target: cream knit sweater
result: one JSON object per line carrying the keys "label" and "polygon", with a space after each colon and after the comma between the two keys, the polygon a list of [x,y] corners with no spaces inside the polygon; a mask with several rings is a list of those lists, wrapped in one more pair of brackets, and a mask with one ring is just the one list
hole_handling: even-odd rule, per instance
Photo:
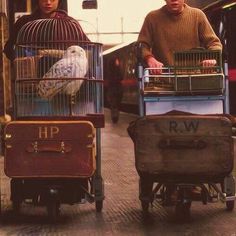
{"label": "cream knit sweater", "polygon": [[203,47],[207,49],[211,49],[222,50],[222,46],[220,40],[215,34],[205,14],[199,9],[190,7],[185,3],[184,9],[181,14],[177,15],[172,15],[167,11],[166,6],[154,11],[150,12],[146,17],[140,32],[138,39],[139,42],[145,42],[148,46],[144,47],[143,52],[143,57],[145,58],[149,55],[153,55],[157,60],[161,62],[165,65],[173,65],[173,52],[178,51],[187,50],[198,47]]}

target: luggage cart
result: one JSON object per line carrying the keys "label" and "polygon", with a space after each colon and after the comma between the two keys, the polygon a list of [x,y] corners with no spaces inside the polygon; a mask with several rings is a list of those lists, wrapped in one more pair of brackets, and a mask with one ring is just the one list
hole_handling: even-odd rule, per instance
{"label": "luggage cart", "polygon": [[16,77],[14,83],[14,113],[11,122],[5,124],[3,138],[4,155],[5,161],[4,166],[6,175],[11,178],[11,199],[14,211],[19,212],[20,207],[23,202],[46,206],[50,219],[56,220],[59,214],[60,204],[95,203],[97,212],[101,212],[103,206],[104,194],[103,181],[101,171],[101,130],[104,126],[103,95],[102,45],[98,43],[80,41],[80,31],[75,20],[69,18],[63,19],[55,18],[32,21],[24,26],[18,34],[16,48],[17,56],[14,63]]}
{"label": "luggage cart", "polygon": [[[235,198],[235,182],[232,173],[234,156],[233,127],[233,119],[228,114],[228,99],[227,70],[224,75],[221,59],[221,52],[197,49],[188,51],[176,52],[174,56],[174,67],[163,68],[160,74],[155,74],[156,68],[147,68],[143,69],[141,63],[139,67],[140,109],[140,118],[130,124],[128,131],[134,143],[135,153],[135,165],[140,177],[139,195],[143,211],[146,215],[150,205],[155,199],[164,205],[175,205],[176,215],[189,218],[192,201],[201,201],[205,204],[219,199],[225,202],[227,210],[233,210]],[[210,67],[205,67],[201,64],[207,59],[215,60],[217,65]]]}

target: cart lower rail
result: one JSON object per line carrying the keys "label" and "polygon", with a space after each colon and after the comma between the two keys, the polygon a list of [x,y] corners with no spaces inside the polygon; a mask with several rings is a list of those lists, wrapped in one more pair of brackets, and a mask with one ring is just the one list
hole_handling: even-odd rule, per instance
{"label": "cart lower rail", "polygon": [[94,176],[90,178],[71,178],[67,179],[63,178],[46,178],[42,179],[42,178],[29,179],[13,178],[11,181],[11,199],[14,212],[18,214],[20,210],[21,205],[23,202],[28,203],[35,205],[42,206],[46,206],[47,208],[49,219],[55,221],[60,213],[60,205],[63,204],[70,204],[70,205],[78,203],[82,204],[87,202],[91,203],[95,203],[97,212],[101,212],[103,205],[104,196],[102,192],[95,192],[96,188],[94,180]]}
{"label": "cart lower rail", "polygon": [[219,183],[200,183],[196,184],[182,183],[173,183],[159,182],[151,178],[140,177],[140,193],[139,197],[141,202],[142,209],[144,214],[148,214],[150,204],[155,200],[164,206],[175,206],[175,211],[176,215],[182,219],[187,219],[190,215],[191,202],[196,201],[201,201],[204,205],[215,202],[219,200],[226,205],[226,209],[231,212],[234,208],[235,202],[235,183],[234,178],[231,174],[225,178],[223,182]]}

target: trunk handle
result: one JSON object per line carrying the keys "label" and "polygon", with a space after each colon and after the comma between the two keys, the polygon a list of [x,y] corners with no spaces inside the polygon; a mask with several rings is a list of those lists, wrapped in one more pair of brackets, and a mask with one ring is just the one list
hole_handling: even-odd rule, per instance
{"label": "trunk handle", "polygon": [[62,153],[62,154],[71,152],[72,148],[70,145],[64,145],[66,144],[62,141],[60,144],[52,146],[53,145],[47,144],[41,144],[39,145],[37,141],[36,141],[31,144],[31,145],[26,148],[27,152],[32,153],[47,152],[51,152]]}
{"label": "trunk handle", "polygon": [[205,141],[201,140],[180,140],[168,139],[164,139],[159,141],[158,145],[160,149],[202,149],[206,148],[207,145]]}

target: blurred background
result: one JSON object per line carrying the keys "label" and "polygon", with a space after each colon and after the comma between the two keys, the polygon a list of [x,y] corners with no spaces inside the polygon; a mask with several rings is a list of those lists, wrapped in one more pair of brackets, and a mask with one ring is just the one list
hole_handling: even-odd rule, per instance
{"label": "blurred background", "polygon": [[[143,22],[145,15],[150,11],[159,8],[165,4],[165,0],[122,0],[116,1],[112,0],[62,0],[62,8],[68,11],[69,15],[80,21],[81,25],[92,41],[104,43],[104,49],[106,49],[121,43],[131,42],[135,40]],[[0,4],[1,11],[7,15],[9,22],[9,28],[11,31],[11,27],[16,20],[23,14],[30,14],[35,8],[37,0],[1,0],[1,6]],[[200,1],[198,0],[186,0],[191,5],[201,8],[211,3],[217,1],[211,0]]]}
{"label": "blurred background", "polygon": [[117,44],[136,40],[139,31],[143,22],[145,15],[150,11],[154,9],[160,8],[165,2],[164,0],[138,0],[134,1],[134,0],[129,1],[125,0],[116,1],[106,0],[98,0],[97,9],[82,9],[82,1],[80,0],[81,4],[78,4],[78,0],[68,0],[68,13],[76,19],[80,20],[82,24],[84,29],[90,37],[92,41],[101,42],[108,47],[110,47]]}

